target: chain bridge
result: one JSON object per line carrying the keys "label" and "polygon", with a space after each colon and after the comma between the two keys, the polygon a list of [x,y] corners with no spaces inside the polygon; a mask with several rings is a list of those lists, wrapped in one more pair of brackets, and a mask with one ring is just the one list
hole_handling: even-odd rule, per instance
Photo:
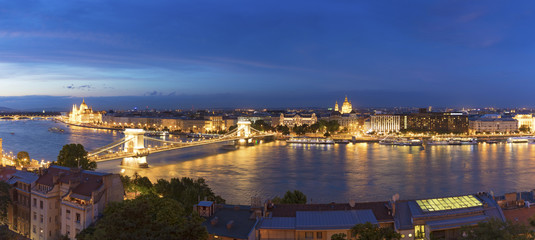
{"label": "chain bridge", "polygon": [[148,166],[146,158],[149,154],[179,149],[217,143],[231,141],[238,141],[245,144],[255,139],[274,136],[274,134],[261,132],[251,127],[251,122],[247,121],[240,121],[237,128],[226,134],[207,139],[202,139],[187,141],[171,141],[148,136],[145,136],[146,131],[142,129],[137,129],[127,128],[124,132],[124,137],[116,141],[105,146],[100,147],[89,152],[88,156],[90,160],[98,162],[113,160],[122,158],[122,165],[146,167]]}

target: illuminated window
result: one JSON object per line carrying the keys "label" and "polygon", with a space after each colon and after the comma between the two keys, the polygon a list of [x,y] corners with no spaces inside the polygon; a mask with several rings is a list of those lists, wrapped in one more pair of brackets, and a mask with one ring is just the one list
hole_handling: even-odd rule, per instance
{"label": "illuminated window", "polygon": [[425,238],[425,226],[423,225],[415,225],[415,239],[422,240],[426,239]]}

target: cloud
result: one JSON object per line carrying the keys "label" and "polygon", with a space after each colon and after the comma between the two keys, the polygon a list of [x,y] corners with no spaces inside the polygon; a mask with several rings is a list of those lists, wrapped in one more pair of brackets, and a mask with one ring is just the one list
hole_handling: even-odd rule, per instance
{"label": "cloud", "polygon": [[76,86],[73,84],[69,85],[63,87],[66,88],[70,90],[88,90],[92,88],[94,88],[90,85],[86,85]]}
{"label": "cloud", "polygon": [[161,96],[162,94],[162,92],[159,92],[155,90],[151,92],[147,92],[143,95],[148,96]]}

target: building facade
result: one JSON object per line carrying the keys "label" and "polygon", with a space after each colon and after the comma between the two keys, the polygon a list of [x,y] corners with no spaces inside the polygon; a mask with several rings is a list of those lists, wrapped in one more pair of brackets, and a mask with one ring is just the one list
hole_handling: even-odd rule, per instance
{"label": "building facade", "polygon": [[91,109],[93,108],[88,107],[84,99],[83,101],[79,108],[75,105],[74,104],[71,111],[69,114],[69,122],[75,124],[100,123],[102,122],[102,113],[100,112],[95,112]]}
{"label": "building facade", "polygon": [[124,190],[119,175],[75,169],[57,166],[50,166],[37,180],[34,187],[31,190],[31,226],[31,240],[57,239],[61,236],[65,236],[71,239],[75,239],[76,234],[97,220],[102,213],[106,205],[111,202],[123,200]]}
{"label": "building facade", "polygon": [[369,130],[380,133],[391,133],[398,132],[400,131],[401,123],[400,121],[401,119],[400,115],[390,115],[383,114],[379,115],[374,115],[370,117],[370,128]]}
{"label": "building facade", "polygon": [[513,117],[513,118],[517,120],[518,127],[519,129],[523,127],[525,128],[529,128],[530,132],[533,132],[534,130],[534,125],[535,127],[534,121],[535,119],[534,119],[532,114],[518,114]]}
{"label": "building facade", "polygon": [[473,134],[482,133],[512,133],[518,131],[518,120],[510,118],[482,118],[478,119],[472,120],[469,123],[469,132]]}
{"label": "building facade", "polygon": [[426,132],[449,133],[468,133],[469,127],[469,123],[468,116],[464,115],[461,113],[453,113],[448,112],[444,113],[436,113],[419,113],[407,114],[401,115],[400,121],[401,125],[400,130],[404,131],[413,132]]}
{"label": "building facade", "polygon": [[317,118],[315,113],[308,114],[298,113],[292,113],[288,114],[281,113],[280,117],[279,124],[282,125],[290,127],[296,126],[300,126],[304,124],[311,125],[317,122]]}
{"label": "building facade", "polygon": [[12,203],[8,207],[8,223],[9,229],[20,234],[25,237],[29,238],[31,230],[31,188],[34,186],[35,182],[38,178],[37,174],[30,172],[16,170],[16,172],[12,174],[11,178],[6,182],[12,186],[10,192],[10,196]]}

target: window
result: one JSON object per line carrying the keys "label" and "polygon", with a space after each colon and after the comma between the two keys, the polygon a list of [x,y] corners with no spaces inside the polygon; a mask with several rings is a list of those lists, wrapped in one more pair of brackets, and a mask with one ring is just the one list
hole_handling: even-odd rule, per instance
{"label": "window", "polygon": [[425,225],[415,225],[415,239],[425,239],[426,235],[425,237]]}
{"label": "window", "polygon": [[44,222],[44,218],[42,214],[40,216],[40,222],[43,223]]}
{"label": "window", "polygon": [[316,239],[323,239],[322,234],[322,232],[317,232],[316,235]]}
{"label": "window", "polygon": [[32,229],[34,230],[32,230],[34,234],[35,232],[36,234],[36,226],[34,224]]}
{"label": "window", "polygon": [[43,209],[43,201],[40,201],[40,209]]}
{"label": "window", "polygon": [[37,216],[36,212],[33,212],[33,220],[37,220]]}
{"label": "window", "polygon": [[66,212],[66,219],[70,219],[70,210],[67,209]]}
{"label": "window", "polygon": [[76,219],[75,219],[77,223],[80,223],[80,214],[78,213],[76,213]]}
{"label": "window", "polygon": [[37,201],[35,197],[33,200],[33,207],[37,207],[37,202],[36,204]]}
{"label": "window", "polygon": [[69,236],[70,236],[70,226],[68,225],[66,225],[66,235]]}
{"label": "window", "polygon": [[305,239],[313,239],[314,237],[314,232],[305,232]]}

